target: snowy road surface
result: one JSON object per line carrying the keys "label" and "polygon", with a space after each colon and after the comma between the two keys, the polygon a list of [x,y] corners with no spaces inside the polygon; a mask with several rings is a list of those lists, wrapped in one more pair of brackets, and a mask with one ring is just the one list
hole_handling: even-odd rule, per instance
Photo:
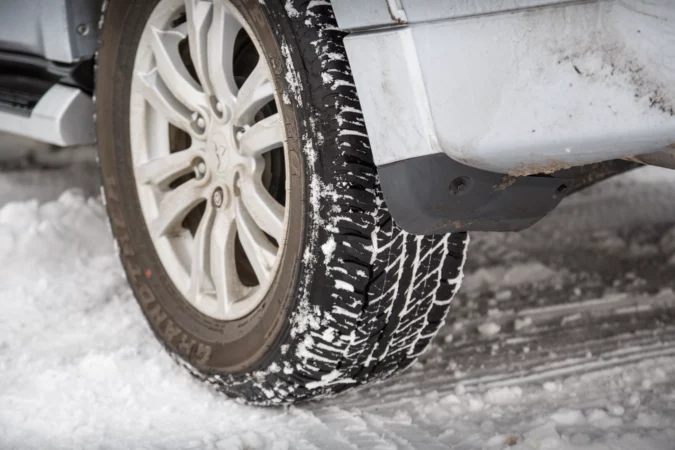
{"label": "snowy road surface", "polygon": [[412,369],[395,379],[334,399],[287,409],[258,409],[231,402],[193,379],[166,355],[145,324],[126,283],[109,234],[104,210],[98,198],[87,198],[98,191],[94,164],[85,161],[59,169],[42,170],[9,163],[0,164],[0,339],[0,449],[105,448],[341,449],[346,448],[419,449],[675,449],[675,207],[675,172],[648,168],[611,180],[565,201],[560,209],[533,228],[520,234],[473,234],[465,284],[436,343]]}

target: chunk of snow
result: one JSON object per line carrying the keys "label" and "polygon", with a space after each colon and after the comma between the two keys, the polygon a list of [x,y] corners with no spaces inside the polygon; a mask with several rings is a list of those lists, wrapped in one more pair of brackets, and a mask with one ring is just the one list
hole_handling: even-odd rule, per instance
{"label": "chunk of snow", "polygon": [[493,336],[499,333],[501,329],[501,326],[493,322],[486,322],[488,323],[481,324],[478,328],[478,330],[482,335],[487,336]]}
{"label": "chunk of snow", "polygon": [[333,236],[330,236],[328,240],[320,247],[325,257],[323,262],[328,265],[332,258],[334,252],[336,248],[336,243]]}
{"label": "chunk of snow", "polygon": [[542,386],[545,391],[550,392],[555,392],[559,390],[559,387],[557,383],[552,381],[547,381],[549,382],[545,382]]}
{"label": "chunk of snow", "polygon": [[330,328],[326,328],[322,334],[322,338],[327,342],[332,342],[334,338],[335,330],[336,329]]}
{"label": "chunk of snow", "polygon": [[599,409],[593,409],[586,414],[587,420],[595,426],[600,428],[607,429],[614,427],[620,427],[623,423],[623,419],[620,417],[612,417],[608,415],[606,411]]}
{"label": "chunk of snow", "polygon": [[285,4],[285,8],[289,17],[294,18],[298,17],[301,15],[293,5],[293,0],[286,0]]}
{"label": "chunk of snow", "polygon": [[640,400],[640,395],[637,391],[633,391],[635,392],[632,392],[628,400],[628,404],[632,406],[636,406],[640,403],[641,399]]}
{"label": "chunk of snow", "polygon": [[551,279],[557,274],[555,272],[540,262],[537,261],[528,263],[517,264],[512,267],[504,274],[503,281],[506,286],[519,286],[525,284],[531,284]]}
{"label": "chunk of snow", "polygon": [[473,412],[477,412],[482,410],[485,406],[485,405],[482,399],[474,397],[470,397],[468,401],[468,407],[469,411]]}
{"label": "chunk of snow", "polygon": [[519,331],[530,326],[533,322],[531,317],[527,316],[526,316],[522,318],[516,318],[515,322],[514,323],[514,330]]}
{"label": "chunk of snow", "polygon": [[306,385],[310,390],[328,386],[335,384],[348,384],[356,382],[352,378],[347,378],[340,380],[339,377],[344,374],[337,370],[334,370],[330,373],[322,376],[320,381],[311,382]]}
{"label": "chunk of snow", "polygon": [[619,405],[609,405],[607,409],[609,414],[613,415],[614,416],[621,416],[625,413],[625,409],[623,406]]}
{"label": "chunk of snow", "polygon": [[487,268],[481,268],[471,273],[466,274],[463,281],[463,290],[465,294],[474,294],[499,287],[510,288],[528,284],[533,284],[549,280],[559,275],[558,273],[539,262],[518,263],[509,267],[501,266],[495,266]]}
{"label": "chunk of snow", "polygon": [[563,448],[560,435],[557,430],[555,422],[551,421],[547,421],[547,422],[530,430],[523,434],[524,440],[522,447],[524,449],[545,449],[550,450]]}
{"label": "chunk of snow", "polygon": [[495,299],[498,301],[503,301],[508,300],[512,298],[512,291],[510,290],[502,290],[504,291],[500,291],[495,294]]}
{"label": "chunk of snow", "polygon": [[463,292],[466,294],[477,293],[491,288],[499,284],[507,268],[501,266],[489,268],[481,268],[474,272],[465,274],[462,285]]}
{"label": "chunk of snow", "polygon": [[585,446],[589,444],[591,444],[592,441],[589,435],[585,433],[581,432],[577,432],[570,436],[570,443],[576,446]]}
{"label": "chunk of snow", "polygon": [[440,402],[442,404],[453,405],[457,405],[462,404],[460,400],[457,396],[453,394],[449,394],[441,399]]}
{"label": "chunk of snow", "polygon": [[504,387],[492,388],[487,391],[484,395],[484,399],[486,403],[497,404],[503,404],[510,403],[522,397],[522,388],[516,386],[512,387]]}
{"label": "chunk of snow", "polygon": [[413,363],[411,367],[413,370],[417,370],[420,371],[424,369],[424,365],[419,361],[417,361]]}
{"label": "chunk of snow", "polygon": [[563,317],[561,321],[561,325],[564,326],[568,324],[569,323],[574,322],[580,320],[582,316],[580,313],[576,313],[568,316]]}
{"label": "chunk of snow", "polygon": [[335,287],[338,289],[346,291],[353,292],[355,290],[353,285],[347,282],[340,280],[335,280]]}
{"label": "chunk of snow", "polygon": [[562,409],[551,415],[551,419],[555,421],[556,423],[567,426],[572,425],[581,425],[586,423],[586,418],[583,413],[579,410],[573,409]]}

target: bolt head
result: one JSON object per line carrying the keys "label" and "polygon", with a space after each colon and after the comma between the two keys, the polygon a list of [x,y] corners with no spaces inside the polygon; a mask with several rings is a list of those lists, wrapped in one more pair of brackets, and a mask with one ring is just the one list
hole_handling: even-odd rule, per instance
{"label": "bolt head", "polygon": [[568,192],[569,188],[564,184],[563,184],[557,188],[555,195],[564,195]]}
{"label": "bolt head", "polygon": [[236,136],[237,140],[241,139],[242,137],[250,127],[251,126],[245,125],[243,128],[238,131],[237,130]]}
{"label": "bolt head", "polygon": [[199,128],[205,128],[205,121],[203,117],[199,117],[197,120],[197,124]]}
{"label": "bolt head", "polygon": [[88,35],[90,30],[88,25],[83,23],[78,25],[77,24],[76,30],[79,35],[84,36]]}
{"label": "bolt head", "polygon": [[213,202],[216,207],[218,207],[222,206],[223,202],[223,195],[222,190],[219,189],[214,192],[213,197]]}
{"label": "bolt head", "polygon": [[216,109],[217,111],[222,113],[223,111],[223,106],[221,102],[219,101],[217,101],[216,104]]}
{"label": "bolt head", "polygon": [[198,164],[197,168],[200,173],[203,174],[206,172],[206,165],[203,161]]}
{"label": "bolt head", "polygon": [[466,177],[459,177],[454,179],[450,185],[450,193],[454,195],[461,195],[465,194],[469,190],[471,182],[470,178]]}

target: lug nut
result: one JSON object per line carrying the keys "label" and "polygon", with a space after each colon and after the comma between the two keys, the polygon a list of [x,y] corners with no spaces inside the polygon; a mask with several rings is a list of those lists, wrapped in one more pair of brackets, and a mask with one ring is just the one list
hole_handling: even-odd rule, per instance
{"label": "lug nut", "polygon": [[204,118],[201,114],[197,112],[193,112],[191,115],[191,119],[192,119],[191,125],[196,133],[200,134],[201,135],[205,132],[206,122]]}
{"label": "lug nut", "polygon": [[231,114],[229,108],[216,97],[214,96],[209,98],[210,106],[215,116],[219,122],[229,122]]}
{"label": "lug nut", "polygon": [[197,179],[201,179],[205,176],[207,169],[205,162],[200,159],[194,163],[195,170],[196,174],[195,174]]}
{"label": "lug nut", "polygon": [[87,24],[83,23],[78,25],[77,24],[76,30],[79,35],[84,36],[88,35],[90,30],[89,26]]}
{"label": "lug nut", "polygon": [[455,178],[450,185],[449,190],[452,195],[460,196],[466,194],[471,186],[471,179],[468,177],[462,177]]}
{"label": "lug nut", "polygon": [[240,140],[242,137],[250,127],[251,126],[245,125],[243,128],[238,131],[237,130],[236,136],[237,140]]}
{"label": "lug nut", "polygon": [[213,202],[216,207],[221,207],[223,203],[223,195],[222,190],[219,188],[214,192],[213,197]]}

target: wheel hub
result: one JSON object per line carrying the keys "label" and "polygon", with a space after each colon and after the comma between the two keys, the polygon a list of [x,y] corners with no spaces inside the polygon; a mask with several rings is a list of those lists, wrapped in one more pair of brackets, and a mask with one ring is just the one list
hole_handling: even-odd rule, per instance
{"label": "wheel hub", "polygon": [[215,156],[215,168],[218,173],[224,173],[232,169],[229,165],[229,157],[230,151],[228,151],[226,138],[220,133],[216,133],[210,137],[207,146],[207,152]]}

